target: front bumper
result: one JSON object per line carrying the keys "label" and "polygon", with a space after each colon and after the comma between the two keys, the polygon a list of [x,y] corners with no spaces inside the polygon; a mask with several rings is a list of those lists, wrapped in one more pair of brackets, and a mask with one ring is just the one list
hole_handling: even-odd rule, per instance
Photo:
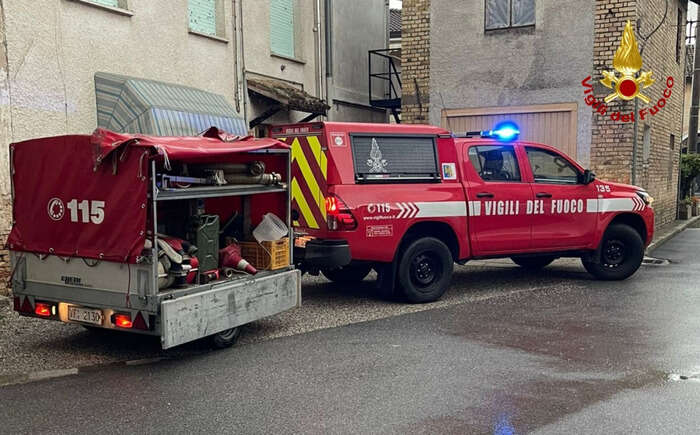
{"label": "front bumper", "polygon": [[346,240],[334,239],[313,239],[306,242],[305,247],[294,247],[294,254],[295,262],[301,265],[301,269],[314,269],[342,267],[350,263],[351,259],[350,248]]}

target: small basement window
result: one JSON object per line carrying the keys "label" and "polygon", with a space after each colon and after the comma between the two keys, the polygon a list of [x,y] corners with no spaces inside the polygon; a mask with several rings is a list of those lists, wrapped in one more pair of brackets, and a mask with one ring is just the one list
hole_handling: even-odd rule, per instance
{"label": "small basement window", "polygon": [[407,182],[439,182],[441,178],[438,168],[438,159],[435,138],[431,136],[390,136],[358,134],[351,136],[352,148],[356,180],[361,183],[394,182],[400,181]]}

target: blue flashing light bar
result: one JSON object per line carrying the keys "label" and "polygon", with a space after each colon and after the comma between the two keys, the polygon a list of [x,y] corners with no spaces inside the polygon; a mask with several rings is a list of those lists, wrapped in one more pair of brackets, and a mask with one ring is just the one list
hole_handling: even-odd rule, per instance
{"label": "blue flashing light bar", "polygon": [[499,123],[491,130],[482,132],[481,136],[486,137],[493,138],[501,141],[508,142],[517,139],[520,133],[519,127],[514,122],[510,121],[506,121]]}

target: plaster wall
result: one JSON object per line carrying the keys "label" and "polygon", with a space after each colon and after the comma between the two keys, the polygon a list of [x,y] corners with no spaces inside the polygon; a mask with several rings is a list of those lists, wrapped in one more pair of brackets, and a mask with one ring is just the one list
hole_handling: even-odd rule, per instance
{"label": "plaster wall", "polygon": [[[314,96],[322,98],[318,91],[316,43],[317,34],[323,29],[316,29],[315,0],[296,0],[294,13],[295,27],[295,58],[282,57],[272,53],[270,43],[270,1],[254,0],[243,0],[242,24],[246,74],[252,77],[256,76],[284,80]],[[268,102],[251,96],[248,108],[248,122],[258,116],[269,107]],[[266,120],[265,123],[288,122],[295,122],[309,114],[298,112],[279,112],[278,114]]]}
{"label": "plaster wall", "polygon": [[592,73],[593,31],[593,15],[594,5],[592,0],[537,0],[536,5],[536,25],[532,27],[488,31],[484,30],[484,0],[432,0],[430,23],[430,124],[440,125],[442,109],[496,107],[556,103],[577,103],[577,160],[584,165],[589,165],[592,111],[583,102],[582,80]]}

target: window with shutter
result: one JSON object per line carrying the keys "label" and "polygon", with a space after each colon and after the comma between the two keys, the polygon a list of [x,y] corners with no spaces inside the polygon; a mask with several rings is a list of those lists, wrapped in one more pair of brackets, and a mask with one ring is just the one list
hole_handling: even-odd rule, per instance
{"label": "window with shutter", "polygon": [[294,0],[270,0],[270,43],[271,53],[292,58],[295,58]]}
{"label": "window with shutter", "polygon": [[189,28],[192,31],[208,35],[217,35],[216,0],[188,0]]}
{"label": "window with shutter", "polygon": [[485,0],[485,30],[491,30],[535,25],[535,0]]}

